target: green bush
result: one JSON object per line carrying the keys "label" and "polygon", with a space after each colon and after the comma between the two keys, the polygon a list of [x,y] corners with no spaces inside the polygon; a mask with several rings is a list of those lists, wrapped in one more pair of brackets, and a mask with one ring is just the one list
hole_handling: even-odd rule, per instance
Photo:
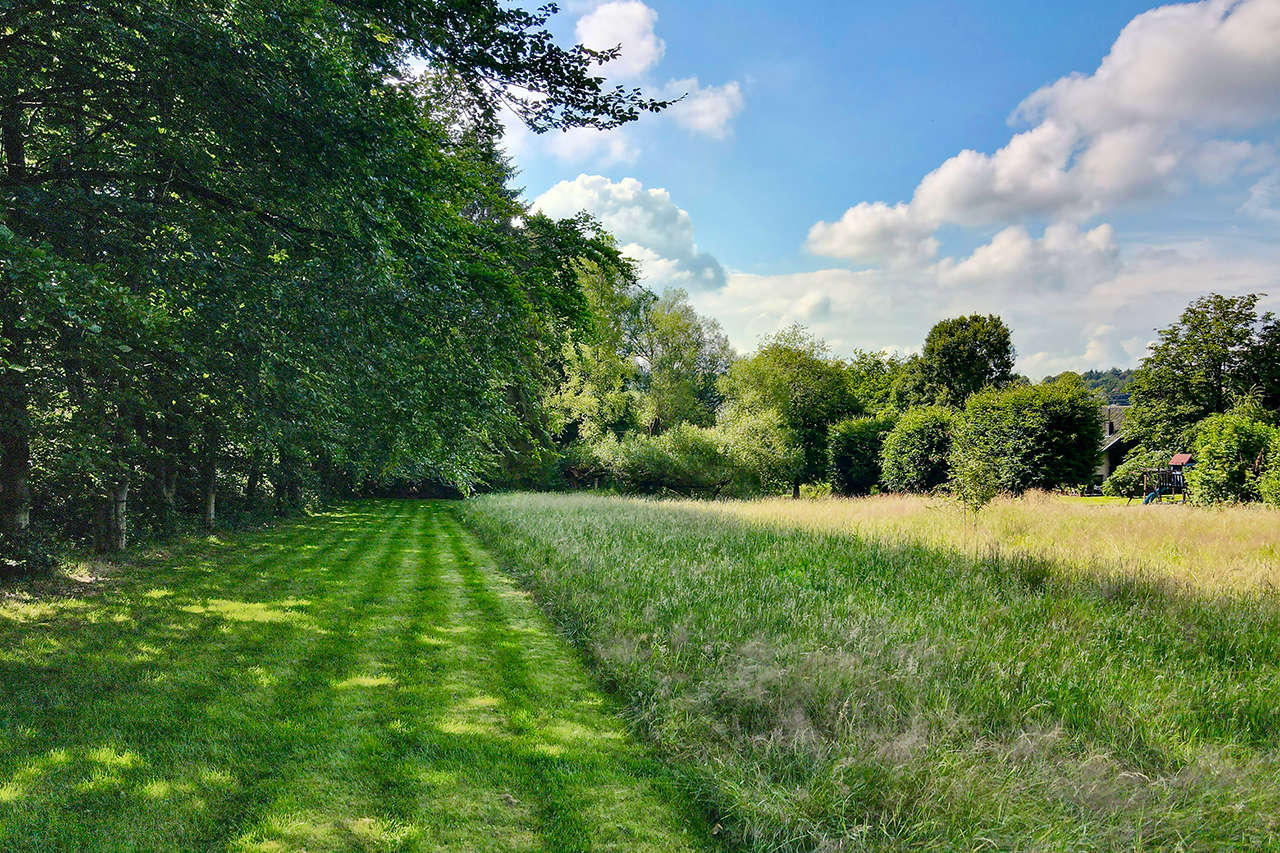
{"label": "green bush", "polygon": [[1197,425],[1193,448],[1194,464],[1186,473],[1189,500],[1199,504],[1212,504],[1256,501],[1262,498],[1260,487],[1267,461],[1267,452],[1277,433],[1274,427],[1245,413],[1228,412],[1207,417]]}
{"label": "green bush", "polygon": [[770,408],[753,409],[729,403],[720,413],[714,432],[727,463],[733,470],[733,482],[730,490],[739,496],[774,491],[791,484],[803,475],[804,461],[803,449],[786,426],[782,415],[778,410]]}
{"label": "green bush", "polygon": [[27,577],[49,574],[57,565],[56,558],[46,542],[35,532],[29,530],[19,533],[0,533],[0,578]]}
{"label": "green bush", "polygon": [[885,437],[894,426],[897,417],[891,413],[880,416],[848,419],[831,425],[828,435],[829,473],[832,488],[836,493],[846,495],[868,495],[879,482],[881,473],[880,454]]}
{"label": "green bush", "polygon": [[1263,501],[1274,506],[1280,506],[1280,429],[1276,429],[1267,451],[1267,459],[1262,475],[1259,479],[1259,492]]}
{"label": "green bush", "polygon": [[961,493],[984,494],[992,490],[1020,495],[1030,489],[1052,489],[1064,486],[1079,486],[1090,482],[1095,473],[1103,435],[1097,397],[1075,376],[1036,385],[1016,385],[1001,389],[988,389],[971,397],[954,425],[951,461],[954,487]]}
{"label": "green bush", "polygon": [[670,492],[689,497],[714,497],[732,483],[737,473],[723,450],[715,430],[683,423],[659,435],[632,434],[620,440],[609,438],[596,445],[596,452],[618,486],[623,490],[649,494]]}
{"label": "green bush", "polygon": [[927,492],[945,483],[949,475],[948,459],[951,443],[952,410],[936,406],[909,410],[905,412],[885,437],[881,452],[881,482],[889,491],[910,492]]}
{"label": "green bush", "polygon": [[1102,493],[1107,496],[1133,498],[1144,496],[1144,486],[1143,469],[1166,468],[1172,455],[1170,451],[1156,450],[1154,451],[1136,451],[1122,462],[1102,484]]}

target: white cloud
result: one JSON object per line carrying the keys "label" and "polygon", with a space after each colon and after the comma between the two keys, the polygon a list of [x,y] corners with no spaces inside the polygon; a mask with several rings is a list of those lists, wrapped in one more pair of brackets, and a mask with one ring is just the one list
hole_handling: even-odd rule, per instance
{"label": "white cloud", "polygon": [[1280,5],[1274,0],[1211,0],[1161,7],[1137,16],[1125,27],[1093,75],[1073,74],[1035,92],[1018,108],[1018,115],[1030,120],[1054,119],[1074,123],[1091,134],[1141,125],[1191,125],[1210,128],[1247,128],[1257,125],[1261,116],[1280,117]]}
{"label": "white cloud", "polygon": [[1060,291],[1072,282],[1096,279],[1118,270],[1119,254],[1114,238],[1114,229],[1106,223],[1084,233],[1072,224],[1056,224],[1048,227],[1038,240],[1021,225],[1010,226],[997,233],[989,243],[978,248],[967,258],[957,261],[951,258],[944,259],[934,268],[939,283],[945,286],[978,286],[993,295],[1001,290],[1034,288],[1043,291]]}
{"label": "white cloud", "polygon": [[1280,222],[1280,172],[1274,172],[1266,176],[1251,187],[1248,197],[1242,206],[1241,211],[1260,219]]}
{"label": "white cloud", "polygon": [[[925,262],[857,270],[829,269],[773,275],[724,270],[715,258],[697,247],[693,220],[663,189],[647,189],[634,178],[613,181],[601,176],[581,175],[573,181],[560,182],[535,202],[537,209],[561,218],[585,210],[597,216],[641,267],[647,284],[656,289],[675,285],[689,290],[695,308],[719,320],[735,346],[749,352],[761,337],[793,323],[805,324],[828,341],[837,353],[855,348],[907,352],[917,348],[932,324],[946,317],[975,312],[1000,314],[1010,324],[1019,353],[1018,369],[1035,378],[1065,370],[1134,364],[1157,329],[1172,321],[1190,300],[1208,291],[1232,294],[1266,291],[1280,273],[1280,246],[1255,255],[1241,255],[1236,247],[1207,241],[1184,241],[1123,248],[1109,223],[1086,229],[1071,223],[1052,223],[1036,234],[1020,224],[1008,226],[969,253]],[[899,214],[890,209],[866,215],[894,221]]]}
{"label": "white cloud", "polygon": [[550,134],[546,140],[547,150],[561,160],[570,161],[594,160],[602,165],[634,163],[639,155],[639,150],[632,142],[629,135],[624,130],[602,131],[584,126]]}
{"label": "white cloud", "polygon": [[697,76],[684,79],[671,81],[662,89],[662,98],[683,98],[667,110],[671,117],[681,126],[693,132],[719,139],[725,139],[730,133],[730,122],[743,110],[744,100],[740,85],[736,80],[720,85],[700,86]]}
{"label": "white cloud", "polygon": [[929,256],[917,250],[932,230],[945,224],[975,227],[1041,217],[1079,222],[1128,202],[1180,191],[1195,181],[1222,184],[1274,161],[1272,147],[1239,137],[1249,130],[1269,127],[1280,118],[1280,0],[1209,0],[1158,8],[1138,16],[1126,26],[1094,74],[1073,74],[1033,93],[1016,109],[1013,120],[1031,124],[992,155],[965,149],[922,178],[909,203],[891,206],[880,203],[855,205],[835,226],[818,223],[809,248],[834,257],[920,259]]}
{"label": "white cloud", "polygon": [[[577,40],[585,46],[602,50],[622,45],[622,56],[600,67],[601,74],[615,79],[628,79],[627,85],[639,85],[657,97],[681,100],[650,120],[660,125],[670,120],[691,133],[724,140],[731,134],[733,121],[744,107],[745,100],[741,84],[736,80],[717,85],[702,85],[697,76],[670,80],[663,87],[649,81],[646,73],[660,62],[665,52],[665,43],[655,32],[658,13],[639,0],[613,0],[604,3],[584,2],[571,5],[583,13],[576,26]],[[510,110],[503,110],[504,148],[516,160],[534,156],[551,157],[566,162],[604,166],[635,163],[641,153],[640,137],[631,126],[601,132],[591,128],[575,128],[538,135],[532,134]],[[535,93],[518,90],[523,97],[540,97]]]}
{"label": "white cloud", "polygon": [[569,217],[583,210],[592,214],[616,237],[625,254],[638,261],[644,282],[658,291],[666,287],[679,287],[692,291],[720,288],[725,282],[725,272],[714,257],[701,251],[696,244],[692,221],[687,212],[675,205],[665,188],[646,189],[634,177],[615,182],[603,176],[582,174],[572,181],[561,181],[534,200],[533,208],[554,217]]}
{"label": "white cloud", "polygon": [[929,261],[937,253],[938,241],[932,237],[933,227],[920,221],[906,204],[890,206],[882,202],[863,202],[851,208],[835,223],[818,222],[810,230],[805,247],[817,254],[847,259],[861,263],[875,263],[897,266]]}
{"label": "white cloud", "polygon": [[651,68],[659,62],[665,53],[665,43],[654,31],[658,15],[656,11],[638,0],[615,0],[599,6],[577,21],[576,34],[578,42],[589,48],[600,50],[621,46],[621,55],[601,68],[608,76],[622,78],[635,76]]}
{"label": "white cloud", "polygon": [[[1122,244],[1112,226],[1098,221],[1141,199],[1173,198],[1206,185],[1261,223],[1280,221],[1280,179],[1274,134],[1280,118],[1280,0],[1209,0],[1154,9],[1132,19],[1093,74],[1067,76],[1031,94],[1014,113],[1019,127],[994,154],[963,150],[923,177],[905,202],[862,201],[834,221],[813,224],[805,245],[809,251],[865,267],[767,275],[730,271],[696,246],[692,220],[662,189],[646,189],[638,182],[583,175],[548,190],[536,204],[555,216],[584,209],[597,215],[641,264],[651,286],[684,285],[697,309],[718,318],[736,347],[750,351],[761,337],[795,321],[806,324],[836,348],[911,351],[938,319],[969,312],[1000,313],[1012,327],[1021,370],[1034,378],[1064,370],[1134,364],[1158,329],[1176,318],[1188,301],[1211,290],[1229,295],[1268,291],[1280,277],[1280,245],[1250,238],[1248,228],[1225,237]],[[682,125],[710,135],[725,134],[742,101],[737,85],[703,87],[694,79],[670,83],[707,96],[702,104],[691,97]],[[939,228],[948,240],[964,239],[950,226],[984,230],[986,242],[969,251],[942,253]]]}

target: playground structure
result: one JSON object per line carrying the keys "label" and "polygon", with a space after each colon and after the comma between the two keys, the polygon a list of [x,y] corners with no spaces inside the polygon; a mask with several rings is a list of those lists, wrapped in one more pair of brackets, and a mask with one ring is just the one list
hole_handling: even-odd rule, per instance
{"label": "playground structure", "polygon": [[1194,461],[1191,455],[1186,453],[1179,453],[1172,457],[1168,466],[1161,468],[1143,469],[1143,504],[1161,503],[1167,500],[1185,503],[1187,499],[1187,491],[1184,473],[1186,468],[1190,467]]}

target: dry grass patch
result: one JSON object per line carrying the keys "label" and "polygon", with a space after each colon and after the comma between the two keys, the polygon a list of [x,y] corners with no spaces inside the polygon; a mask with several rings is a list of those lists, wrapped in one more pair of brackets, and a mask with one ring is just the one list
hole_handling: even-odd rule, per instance
{"label": "dry grass patch", "polygon": [[947,499],[905,495],[887,495],[850,499],[833,498],[814,501],[770,500],[683,503],[687,508],[765,524],[830,532],[847,532],[891,542],[909,542],[930,547],[952,549],[980,557],[1022,556],[1045,560],[1088,573],[1124,573],[1150,580],[1163,580],[1205,591],[1280,591],[1280,511],[1264,506],[1234,506],[1212,509],[1174,504],[1152,505],[1034,493],[1020,499],[1002,498],[975,515]]}

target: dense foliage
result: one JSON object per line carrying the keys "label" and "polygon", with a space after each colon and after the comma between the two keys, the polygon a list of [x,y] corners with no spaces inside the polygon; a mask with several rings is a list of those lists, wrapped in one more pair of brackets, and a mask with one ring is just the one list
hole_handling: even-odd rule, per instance
{"label": "dense foliage", "polygon": [[844,495],[863,495],[871,493],[881,480],[881,450],[887,435],[894,426],[896,415],[890,411],[877,416],[849,419],[837,422],[830,427],[828,438],[829,467],[828,471],[833,492]]}
{"label": "dense foliage", "polygon": [[1263,501],[1274,506],[1280,506],[1280,429],[1276,429],[1267,450],[1266,463],[1258,482],[1259,493]]}
{"label": "dense foliage", "polygon": [[1238,409],[1208,417],[1198,425],[1192,451],[1196,463],[1185,474],[1191,500],[1205,504],[1247,502],[1261,499],[1260,483],[1267,470],[1268,453],[1278,433],[1275,427],[1257,418],[1256,413]]}
{"label": "dense foliage", "polygon": [[1098,398],[1078,380],[1069,378],[1038,385],[1016,385],[1003,389],[989,389],[969,398],[955,429],[952,453],[957,477],[967,486],[978,489],[988,482],[998,491],[1018,494],[1031,489],[1051,489],[1063,486],[1079,486],[1089,483],[1094,475],[1103,436]]}
{"label": "dense foliage", "polygon": [[955,417],[952,410],[941,406],[907,410],[885,437],[881,450],[881,481],[886,489],[897,492],[929,492],[945,484],[950,476],[949,460],[951,445],[951,434]]}
{"label": "dense foliage", "polygon": [[[584,315],[576,268],[585,261],[628,275],[617,252],[585,219],[559,222],[528,214],[507,184],[511,173],[496,145],[499,109],[509,108],[535,128],[612,127],[665,104],[606,86],[593,69],[616,53],[557,47],[545,28],[549,12],[510,10],[494,0],[379,5],[333,0],[121,4],[92,0],[0,6],[0,206],[0,530],[20,537],[32,519],[96,538],[104,550],[123,548],[130,515],[167,529],[182,511],[197,511],[211,527],[220,495],[233,497],[231,508],[258,506],[269,483],[278,509],[293,507],[312,495],[398,480],[429,480],[466,491],[480,483],[496,452],[528,432],[523,402],[538,392],[543,352]],[[406,70],[416,56],[430,69],[417,78]]]}
{"label": "dense foliage", "polygon": [[1012,382],[1015,353],[1008,326],[997,316],[976,314],[941,321],[933,326],[926,337],[921,355],[908,361],[894,389],[894,400],[901,406],[937,404],[959,407],[970,396],[989,386],[999,387]]}
{"label": "dense foliage", "polygon": [[1169,450],[1141,450],[1129,454],[1102,484],[1103,495],[1114,497],[1136,498],[1144,496],[1144,488],[1148,485],[1144,478],[1144,471],[1160,469],[1168,465],[1172,455]]}
{"label": "dense foliage", "polygon": [[1159,332],[1159,338],[1136,373],[1130,388],[1133,408],[1123,427],[1127,436],[1147,447],[1188,447],[1196,424],[1210,415],[1222,413],[1249,397],[1269,412],[1280,409],[1280,323],[1272,314],[1257,312],[1258,294],[1230,297],[1213,294],[1192,301],[1177,322]]}

